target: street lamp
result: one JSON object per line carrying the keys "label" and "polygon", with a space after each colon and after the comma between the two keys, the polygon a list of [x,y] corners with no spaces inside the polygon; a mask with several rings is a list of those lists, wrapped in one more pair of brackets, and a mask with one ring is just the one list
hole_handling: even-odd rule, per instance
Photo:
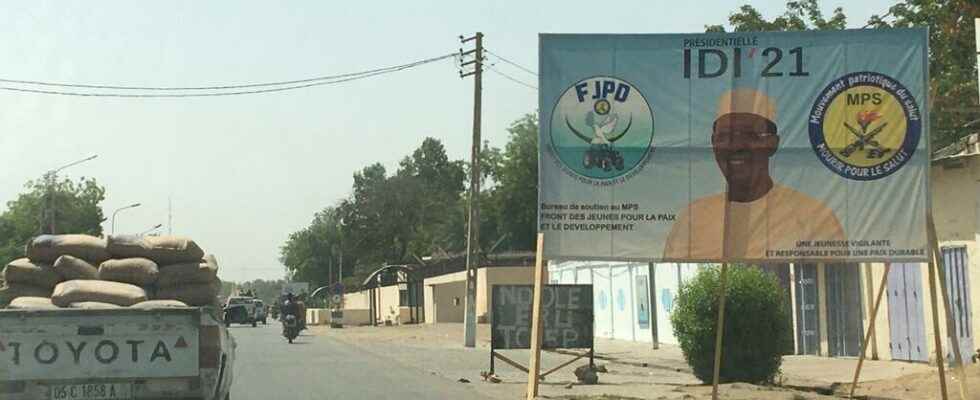
{"label": "street lamp", "polygon": [[112,227],[111,232],[114,236],[115,224],[115,220],[116,214],[123,210],[139,207],[141,204],[139,203],[135,203],[130,205],[122,207],[118,209],[113,212],[111,225]]}
{"label": "street lamp", "polygon": [[143,236],[146,234],[162,227],[162,224],[158,224],[149,229],[140,233],[139,236]]}
{"label": "street lamp", "polygon": [[[86,158],[72,162],[57,168],[45,172],[44,177],[46,182],[47,192],[46,211],[50,234],[56,234],[55,215],[53,200],[54,195],[53,192],[57,173],[69,167],[97,158],[97,155],[93,155]],[[42,224],[42,232],[43,230],[43,222]]]}

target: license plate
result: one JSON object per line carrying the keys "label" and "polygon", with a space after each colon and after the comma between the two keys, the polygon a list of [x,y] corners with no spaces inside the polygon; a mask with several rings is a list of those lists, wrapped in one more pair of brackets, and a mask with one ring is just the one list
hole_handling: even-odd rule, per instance
{"label": "license plate", "polygon": [[131,383],[93,383],[89,384],[49,385],[50,393],[50,400],[129,400],[133,398],[133,387]]}

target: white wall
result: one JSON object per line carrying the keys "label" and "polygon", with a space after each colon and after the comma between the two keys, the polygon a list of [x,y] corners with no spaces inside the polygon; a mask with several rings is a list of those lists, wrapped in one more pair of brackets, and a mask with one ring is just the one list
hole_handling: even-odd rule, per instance
{"label": "white wall", "polygon": [[[654,284],[648,275],[648,263],[600,262],[565,262],[549,264],[550,283],[575,284],[593,284],[594,331],[597,337],[611,338],[643,342],[652,342],[652,330],[655,322],[650,311],[655,300],[650,297],[649,288]],[[640,293],[637,283],[643,284],[646,280],[645,293]]]}

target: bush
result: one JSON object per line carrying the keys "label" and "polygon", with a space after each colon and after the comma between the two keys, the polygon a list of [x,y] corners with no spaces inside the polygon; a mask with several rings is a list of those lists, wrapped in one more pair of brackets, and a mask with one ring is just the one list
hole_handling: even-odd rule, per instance
{"label": "bush", "polygon": [[[788,349],[792,348],[789,312],[785,303],[786,295],[775,277],[757,268],[733,266],[727,269],[728,280],[726,298],[722,361],[720,371],[720,382],[770,383],[779,371],[782,354]],[[686,360],[697,378],[706,383],[712,383],[718,310],[718,291],[720,283],[720,267],[705,268],[693,279],[680,288],[671,317],[674,332],[679,342]]]}

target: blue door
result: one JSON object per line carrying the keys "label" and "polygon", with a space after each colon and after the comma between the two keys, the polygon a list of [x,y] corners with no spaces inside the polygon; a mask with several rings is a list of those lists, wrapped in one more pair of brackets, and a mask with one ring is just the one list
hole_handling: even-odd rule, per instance
{"label": "blue door", "polygon": [[967,252],[965,247],[947,247],[942,249],[943,263],[945,270],[945,280],[948,298],[952,309],[953,319],[958,341],[956,344],[950,342],[952,334],[947,341],[947,359],[953,362],[953,354],[949,346],[958,345],[964,360],[970,360],[975,351],[973,345],[972,320],[972,308],[970,302],[970,295]]}
{"label": "blue door", "polygon": [[922,285],[922,268],[920,264],[902,263],[896,263],[891,265],[889,272],[887,285],[888,309],[890,336],[889,346],[892,360],[928,362],[928,353],[926,342]]}

